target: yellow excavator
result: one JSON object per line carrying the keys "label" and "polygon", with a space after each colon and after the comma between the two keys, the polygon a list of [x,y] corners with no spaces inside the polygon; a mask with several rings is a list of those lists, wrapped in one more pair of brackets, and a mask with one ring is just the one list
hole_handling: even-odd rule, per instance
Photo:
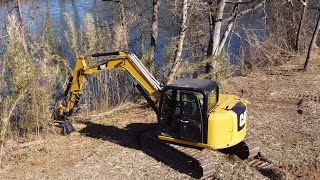
{"label": "yellow excavator", "polygon": [[[218,86],[215,81],[206,79],[197,79],[181,78],[172,83],[165,86],[158,82],[134,54],[123,52],[110,52],[106,53],[91,54],[92,57],[105,57],[105,59],[94,65],[88,66],[86,60],[87,57],[81,56],[77,57],[74,68],[65,92],[66,101],[60,104],[59,111],[59,116],[56,121],[63,127],[64,134],[71,133],[74,129],[71,123],[68,119],[77,107],[88,75],[114,69],[121,69],[128,72],[134,81],[137,88],[142,94],[156,114],[158,120],[157,129],[143,133],[140,138],[140,143],[143,149],[149,154],[156,154],[168,159],[170,150],[172,156],[183,166],[190,169],[195,178],[206,178],[211,176],[212,170],[211,164],[215,160],[208,154],[204,153],[201,149],[223,149],[235,146],[244,141],[247,129],[247,109],[248,101],[237,96],[233,95],[220,94]],[[247,150],[248,156],[254,157],[259,151],[258,146]]]}

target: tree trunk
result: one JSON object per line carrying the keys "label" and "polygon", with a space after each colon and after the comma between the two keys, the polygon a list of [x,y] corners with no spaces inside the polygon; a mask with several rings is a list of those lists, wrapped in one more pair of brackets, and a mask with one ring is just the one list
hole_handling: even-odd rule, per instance
{"label": "tree trunk", "polygon": [[22,9],[21,5],[20,0],[17,0],[18,12],[20,13],[18,13],[19,15],[19,19],[22,25],[23,25],[23,16]]}
{"label": "tree trunk", "polygon": [[21,0],[17,0],[16,3],[18,18],[18,19],[20,23],[21,29],[23,32],[23,34],[25,34],[24,25],[24,20],[23,16],[22,7],[20,1]]}
{"label": "tree trunk", "polygon": [[145,37],[144,28],[143,29],[142,25],[140,25],[140,33],[141,31],[140,38],[140,46],[139,59],[143,59],[144,58],[144,54],[145,44],[144,45],[145,41]]}
{"label": "tree trunk", "polygon": [[207,54],[208,57],[212,56],[216,56],[218,54],[218,50],[220,41],[220,36],[222,24],[223,14],[226,3],[226,1],[224,0],[218,0],[217,5],[215,12],[214,13],[213,5],[212,1],[209,1],[210,11],[209,18],[210,22],[210,36],[208,45]]}
{"label": "tree trunk", "polygon": [[168,80],[167,83],[171,83],[174,79],[177,72],[179,66],[182,60],[181,59],[182,52],[183,48],[183,44],[186,33],[186,32],[188,25],[188,11],[190,0],[183,0],[183,1],[182,20],[180,33],[176,51],[175,50],[175,55],[172,67],[171,67]]}
{"label": "tree trunk", "polygon": [[239,5],[240,4],[235,4],[233,8],[232,14],[233,18],[233,19],[229,21],[227,28],[225,31],[221,41],[218,48],[218,53],[217,53],[218,55],[221,54],[224,47],[226,41],[229,36],[232,29],[235,23],[237,17],[237,13]]}
{"label": "tree trunk", "polygon": [[[209,0],[208,3],[210,9],[209,12],[210,33],[209,37],[209,41],[207,51],[207,57],[213,56],[217,56],[221,54],[222,50],[227,39],[235,23],[236,19],[237,18],[249,13],[259,8],[264,4],[266,0],[262,0],[258,3],[254,4],[250,7],[246,8],[239,12],[237,12],[239,7],[239,5],[243,3],[241,0],[231,3],[235,5],[230,16],[223,19],[223,15],[227,1],[223,0],[217,0],[217,4],[213,4],[213,0]],[[221,29],[223,25],[227,25],[227,28],[221,40]],[[253,2],[247,2],[249,3],[253,3],[256,1],[251,1]],[[229,3],[231,2],[233,1],[229,1]],[[216,9],[213,8],[216,7]]]}
{"label": "tree trunk", "polygon": [[300,51],[299,47],[300,49],[300,41],[299,43],[301,34],[301,29],[303,25],[305,17],[305,13],[307,6],[308,0],[305,0],[303,4],[303,9],[301,13],[300,21],[297,33],[296,42],[296,51],[298,52]]}
{"label": "tree trunk", "polygon": [[150,52],[150,56],[149,61],[150,59],[150,64],[149,71],[154,75],[156,74],[155,57],[156,44],[158,33],[158,16],[159,10],[160,0],[153,0],[153,8],[152,23],[151,32],[152,30],[151,37]]}
{"label": "tree trunk", "polygon": [[234,21],[233,21],[229,23],[225,32],[224,33],[223,37],[220,43],[218,48],[217,55],[220,55],[221,54],[224,47],[226,41],[229,36],[232,29],[235,23]]}
{"label": "tree trunk", "polygon": [[209,57],[213,55],[213,35],[212,31],[213,33],[214,19],[214,12],[213,7],[212,3],[213,4],[212,0],[210,0],[208,1],[209,9],[209,26],[210,30],[209,31],[209,40],[207,50],[207,57]]}
{"label": "tree trunk", "polygon": [[317,37],[318,34],[320,29],[320,11],[318,11],[319,13],[315,29],[313,35],[311,42],[309,46],[307,57],[304,65],[304,71],[308,70],[309,66],[310,58],[311,60],[312,53],[316,44],[315,44]]}
{"label": "tree trunk", "polygon": [[119,6],[120,16],[120,20],[123,33],[122,31],[121,35],[122,33],[124,40],[123,38],[123,42],[120,43],[121,52],[122,51],[128,51],[128,35],[126,23],[125,10],[123,0],[119,0]]}

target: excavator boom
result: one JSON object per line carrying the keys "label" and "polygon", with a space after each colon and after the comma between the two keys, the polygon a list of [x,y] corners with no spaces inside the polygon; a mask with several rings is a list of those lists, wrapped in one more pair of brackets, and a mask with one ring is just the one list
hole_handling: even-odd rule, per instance
{"label": "excavator boom", "polygon": [[108,58],[96,64],[91,66],[87,65],[86,56],[81,56],[77,57],[74,69],[69,81],[65,94],[69,98],[65,105],[60,104],[60,119],[65,120],[72,114],[79,101],[86,81],[86,77],[91,74],[96,73],[103,71],[115,69],[119,69],[127,71],[132,77],[138,89],[143,95],[147,100],[151,107],[158,113],[158,109],[155,104],[159,100],[160,96],[160,92],[162,89],[161,85],[152,75],[141,62],[134,54],[128,54],[124,52],[113,52],[109,53],[100,53],[91,55],[91,57],[108,57]]}

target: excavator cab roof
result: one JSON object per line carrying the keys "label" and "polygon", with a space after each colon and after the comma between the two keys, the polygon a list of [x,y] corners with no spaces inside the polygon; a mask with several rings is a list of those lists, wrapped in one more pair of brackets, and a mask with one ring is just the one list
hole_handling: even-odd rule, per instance
{"label": "excavator cab roof", "polygon": [[185,78],[181,78],[166,86],[165,89],[184,89],[192,91],[197,91],[202,92],[205,94],[212,91],[213,90],[218,88],[218,86],[216,82],[212,80],[204,79],[197,79]]}

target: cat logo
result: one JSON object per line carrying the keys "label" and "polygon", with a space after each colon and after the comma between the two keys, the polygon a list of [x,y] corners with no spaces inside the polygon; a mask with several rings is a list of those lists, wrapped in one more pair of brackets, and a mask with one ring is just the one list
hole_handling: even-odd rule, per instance
{"label": "cat logo", "polygon": [[246,111],[240,115],[239,118],[239,127],[240,127],[244,126],[247,116],[247,112]]}
{"label": "cat logo", "polygon": [[243,102],[239,102],[231,109],[236,113],[237,117],[238,122],[237,120],[238,131],[242,130],[245,126],[247,118],[246,108],[245,104],[241,103]]}

